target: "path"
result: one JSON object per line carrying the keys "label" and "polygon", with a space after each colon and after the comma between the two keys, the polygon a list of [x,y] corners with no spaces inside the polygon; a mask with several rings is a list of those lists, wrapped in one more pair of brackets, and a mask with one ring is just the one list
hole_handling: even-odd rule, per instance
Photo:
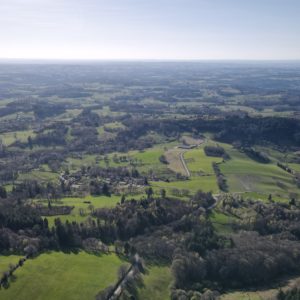
{"label": "path", "polygon": [[134,258],[134,261],[130,266],[127,271],[122,278],[118,281],[113,289],[109,294],[107,297],[107,300],[114,300],[119,299],[123,291],[124,284],[125,284],[128,278],[133,276],[137,270],[135,268],[140,258],[138,254],[136,254]]}
{"label": "path", "polygon": [[185,170],[188,177],[192,176],[191,175],[189,170],[187,166],[183,156],[186,151],[182,151],[180,154],[180,159],[183,166]]}
{"label": "path", "polygon": [[127,279],[128,278],[134,275],[134,271],[133,266],[132,264],[124,276],[117,284],[111,297],[107,298],[110,300],[118,299],[120,296],[123,290],[123,288],[122,288]]}
{"label": "path", "polygon": [[207,210],[213,210],[211,209],[215,208],[219,201],[219,197],[218,199],[219,194],[214,194],[216,195],[213,195],[214,200],[215,198],[215,203],[208,207]]}

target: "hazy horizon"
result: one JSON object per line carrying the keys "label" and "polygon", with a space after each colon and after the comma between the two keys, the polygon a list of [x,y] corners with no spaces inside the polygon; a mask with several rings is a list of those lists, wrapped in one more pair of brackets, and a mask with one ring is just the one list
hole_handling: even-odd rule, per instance
{"label": "hazy horizon", "polygon": [[296,0],[255,0],[251,1],[221,0],[155,0],[151,1],[139,0],[116,0],[112,1],[94,0],[2,0],[0,6],[1,19],[0,24],[0,59],[69,60],[92,61],[96,60],[113,61],[143,61],[147,60],[172,61],[207,61],[232,60],[253,61],[300,60],[300,21],[299,17],[300,3]]}

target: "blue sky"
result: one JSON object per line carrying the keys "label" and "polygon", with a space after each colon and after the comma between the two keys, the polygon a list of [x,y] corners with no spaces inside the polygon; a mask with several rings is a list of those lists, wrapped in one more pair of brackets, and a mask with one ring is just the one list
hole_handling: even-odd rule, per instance
{"label": "blue sky", "polygon": [[112,0],[0,0],[0,58],[13,58],[92,59],[277,59],[300,59],[300,0]]}

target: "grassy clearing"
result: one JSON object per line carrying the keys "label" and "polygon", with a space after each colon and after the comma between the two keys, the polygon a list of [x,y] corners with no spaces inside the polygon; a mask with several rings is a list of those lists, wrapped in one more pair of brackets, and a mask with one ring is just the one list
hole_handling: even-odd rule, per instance
{"label": "grassy clearing", "polygon": [[20,173],[18,177],[19,180],[36,180],[44,182],[58,182],[58,174],[53,172],[45,171],[34,170],[27,173]]}
{"label": "grassy clearing", "polygon": [[71,121],[72,119],[77,117],[82,111],[82,109],[68,109],[63,113],[54,117],[53,119],[59,121]]}
{"label": "grassy clearing", "polygon": [[[52,203],[52,205],[60,205],[75,206],[70,215],[48,216],[47,219],[51,228],[54,224],[54,220],[59,217],[64,223],[67,219],[70,222],[74,221],[79,222],[84,222],[88,218],[91,211],[89,207],[91,204],[95,208],[109,207],[113,207],[119,202],[121,197],[112,195],[111,197],[103,196],[96,196],[98,197],[88,196],[83,198],[71,197],[66,197]],[[35,201],[37,203],[42,204],[46,206],[48,203],[48,201],[44,199]],[[80,215],[80,211],[84,212]],[[91,202],[89,203],[84,203],[86,202]]]}
{"label": "grassy clearing", "polygon": [[183,174],[181,175],[187,176],[186,171],[184,167],[180,157],[183,152],[184,154],[184,151],[183,150],[174,148],[167,151],[164,154],[169,164],[168,163],[168,168],[175,172],[176,173]]}
{"label": "grassy clearing", "polygon": [[292,163],[290,163],[287,165],[297,172],[299,172],[300,174],[300,164]]}
{"label": "grassy clearing", "polygon": [[[248,192],[244,192],[246,193],[241,193],[244,199],[253,199],[266,202],[268,201],[268,198],[270,194],[264,193]],[[279,195],[278,196],[271,194],[272,196],[272,200],[276,202],[281,202],[285,203],[289,201],[288,197],[286,197]]]}
{"label": "grassy clearing", "polygon": [[[142,173],[147,173],[150,171],[154,171],[157,173],[169,173],[167,166],[159,161],[159,157],[169,148],[173,148],[176,143],[164,143],[151,148],[146,149],[142,151],[133,150],[126,153],[122,153],[116,152],[106,155],[106,161],[103,156],[99,155],[84,155],[80,158],[73,158],[69,157],[67,160],[67,164],[68,164],[71,170],[77,170],[81,168],[81,166],[93,166],[97,165],[101,167],[120,167],[124,166],[135,167]],[[114,161],[114,157],[127,157],[127,161]]]}
{"label": "grassy clearing", "polygon": [[236,291],[228,292],[222,295],[220,299],[221,300],[253,300],[272,299],[276,299],[276,297],[278,293],[280,288],[284,291],[294,286],[296,282],[300,281],[298,276],[293,278],[288,278],[278,282],[273,282],[272,286],[264,289],[263,288],[256,290]]}
{"label": "grassy clearing", "polygon": [[1,121],[2,121],[6,120],[4,121],[16,120],[17,118],[21,118],[32,119],[32,121],[35,117],[34,118],[34,114],[31,110],[31,112],[19,112],[3,116],[4,117],[0,117]]}
{"label": "grassy clearing", "polygon": [[120,122],[115,121],[115,122],[107,123],[103,126],[106,128],[111,129],[125,129],[126,127]]}
{"label": "grassy clearing", "polygon": [[[221,158],[217,158],[207,157],[204,152],[202,147],[185,151],[183,156],[185,161],[188,168],[191,173],[191,177],[187,180],[176,181],[168,182],[152,182],[151,184],[156,188],[163,188],[167,190],[167,192],[171,193],[172,189],[188,189],[192,194],[199,190],[202,190],[206,192],[210,192],[211,191],[215,193],[219,192],[217,184],[215,175],[212,168],[212,161],[219,162],[223,160]],[[170,163],[174,170],[179,170],[179,168],[184,168],[180,160],[180,153],[183,150],[177,149],[172,149],[164,153],[169,153],[169,157]],[[184,176],[186,173],[184,170]]]}
{"label": "grassy clearing", "polygon": [[117,271],[122,262],[116,255],[104,255],[100,257],[83,252],[66,254],[61,252],[52,252],[43,254],[32,260],[27,260],[23,267],[18,269],[15,273],[16,277],[15,281],[10,283],[10,287],[6,290],[0,290],[0,298],[4,300],[8,300],[12,299],[17,300],[31,299],[40,300],[68,300],[95,299],[96,294],[117,280]]}
{"label": "grassy clearing", "polygon": [[12,144],[17,141],[26,142],[27,142],[28,137],[31,136],[32,138],[35,137],[35,133],[31,130],[27,130],[25,131],[21,131],[9,132],[1,134],[1,138],[4,144],[8,146]]}
{"label": "grassy clearing", "polygon": [[233,232],[232,226],[231,225],[235,220],[234,216],[233,216],[219,212],[215,210],[211,213],[210,218],[210,219],[214,227],[218,233],[223,234],[228,234]]}
{"label": "grassy clearing", "polygon": [[157,181],[151,182],[151,186],[158,188],[164,188],[168,192],[169,196],[172,190],[173,189],[186,189],[190,190],[191,194],[195,193],[196,191],[201,190],[205,192],[209,192],[211,191],[215,193],[218,192],[218,188],[214,176],[200,176],[198,177],[193,177],[190,179],[186,180],[169,182]]}
{"label": "grassy clearing", "polygon": [[[276,290],[272,291],[274,292],[270,291],[261,293],[257,292],[236,292],[228,293],[224,295],[222,295],[221,300],[253,300],[270,299],[269,297],[277,295],[276,294]],[[267,296],[267,298],[263,297],[264,296],[262,295]]]}
{"label": "grassy clearing", "polygon": [[170,268],[165,266],[152,266],[148,268],[150,272],[143,277],[145,286],[139,290],[139,299],[148,300],[157,299],[162,300],[166,300],[170,299],[169,292],[169,286],[171,282],[172,278]]}
{"label": "grassy clearing", "polygon": [[193,175],[204,174],[210,175],[214,175],[214,172],[212,167],[212,163],[215,162],[217,163],[222,161],[223,159],[222,158],[214,157],[208,157],[204,152],[203,148],[199,148],[201,149],[193,149],[186,152],[185,151],[184,157],[187,165],[190,171]]}
{"label": "grassy clearing", "polygon": [[4,189],[5,188],[7,192],[11,192],[13,188],[13,185],[11,184],[6,184],[8,185],[4,185]]}
{"label": "grassy clearing", "polygon": [[105,126],[101,126],[97,128],[98,134],[100,139],[105,141],[112,140],[115,138],[116,138],[117,134],[113,132],[109,132],[105,130]]}
{"label": "grassy clearing", "polygon": [[163,155],[164,151],[163,148],[159,147],[155,147],[139,152],[129,152],[130,156],[140,162],[139,170],[143,172],[148,172],[151,170],[155,170],[155,171],[168,168],[163,164],[159,161],[160,156]]}
{"label": "grassy clearing", "polygon": [[231,192],[253,192],[261,194],[274,194],[278,197],[283,197],[293,192],[298,193],[297,189],[293,181],[293,177],[289,174],[278,167],[275,163],[263,164],[252,160],[243,153],[226,144],[222,144],[228,154],[230,155],[231,159],[220,165],[221,170],[226,178]]}

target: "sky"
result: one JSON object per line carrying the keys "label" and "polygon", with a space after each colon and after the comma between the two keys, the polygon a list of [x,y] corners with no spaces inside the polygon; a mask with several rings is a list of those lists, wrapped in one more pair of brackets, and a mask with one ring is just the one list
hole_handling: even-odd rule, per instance
{"label": "sky", "polygon": [[226,59],[251,60],[300,60],[300,0],[0,0],[0,58],[57,59],[144,60],[222,60]]}

